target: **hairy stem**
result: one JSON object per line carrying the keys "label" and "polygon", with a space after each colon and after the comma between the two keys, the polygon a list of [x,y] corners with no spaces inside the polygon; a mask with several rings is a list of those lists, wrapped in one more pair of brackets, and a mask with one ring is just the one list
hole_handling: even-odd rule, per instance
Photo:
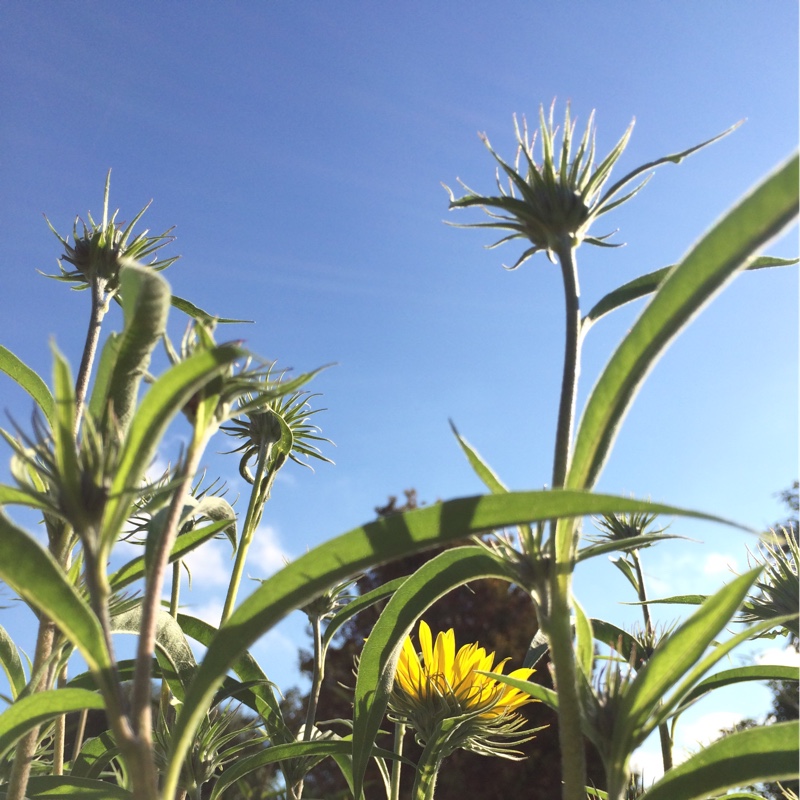
{"label": "hairy stem", "polygon": [[569,575],[565,592],[557,591],[552,599],[551,616],[547,623],[547,632],[559,704],[558,711],[559,738],[562,767],[562,800],[584,800],[586,795],[586,776],[584,742],[581,726],[581,710],[577,684],[577,675],[570,617]]}
{"label": "hairy stem", "polygon": [[[581,726],[581,712],[571,625],[571,586],[578,527],[574,521],[554,520],[551,525],[550,550],[551,562],[549,606],[544,627],[548,638],[559,700],[559,736],[562,762],[563,800],[581,800],[585,799],[586,774],[584,744]],[[561,267],[565,300],[565,348],[553,467],[552,488],[558,489],[564,486],[570,462],[577,387],[580,367],[580,311],[577,267],[571,243],[564,241],[556,252]]]}
{"label": "hairy stem", "polygon": [[322,648],[321,620],[318,615],[314,615],[311,619],[313,642],[313,674],[311,691],[309,697],[303,738],[307,741],[311,739],[311,733],[315,720],[324,672],[324,654]]}
{"label": "hairy stem", "polygon": [[106,280],[96,276],[92,281],[91,288],[91,314],[82,356],[76,383],[76,416],[74,427],[76,435],[80,427],[84,404],[88,393],[89,382],[93,364],[99,341],[102,322],[108,309],[108,301],[105,295]]}
{"label": "hairy stem", "polygon": [[[142,607],[142,613],[131,697],[131,725],[137,752],[133,754],[144,774],[132,776],[140,781],[142,789],[141,800],[157,799],[158,795],[158,774],[155,766],[152,737],[151,677],[157,622],[161,604],[161,594],[168,564],[169,556],[177,534],[185,499],[188,494],[208,437],[208,432],[196,431],[188,450],[183,467],[183,475],[173,495],[164,529],[156,545],[152,565],[148,573]],[[136,800],[140,799],[135,790]]]}
{"label": "hairy stem", "polygon": [[[39,739],[39,727],[38,726],[26,734],[17,744],[13,761],[9,783],[6,789],[6,800],[24,800],[32,762]],[[41,618],[39,626],[32,670],[33,675],[38,673],[41,677],[33,688],[34,692],[45,691],[48,687],[49,670],[45,666],[52,654],[55,635],[55,624],[47,618]]]}
{"label": "hairy stem", "polygon": [[[401,763],[398,759],[393,761],[390,785],[390,800],[400,800]],[[396,723],[395,728],[394,751],[397,756],[402,756],[403,748],[403,741],[406,730],[405,724],[401,723]]]}
{"label": "hairy stem", "polygon": [[552,488],[562,488],[566,478],[571,453],[572,435],[575,412],[577,386],[580,368],[580,311],[577,267],[572,247],[566,242],[557,252],[561,268],[565,295],[566,329],[564,361],[556,435],[552,481]]}

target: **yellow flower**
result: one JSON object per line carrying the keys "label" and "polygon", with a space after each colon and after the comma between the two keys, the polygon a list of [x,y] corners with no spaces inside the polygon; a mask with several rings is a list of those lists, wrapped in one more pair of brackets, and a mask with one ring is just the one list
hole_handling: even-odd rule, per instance
{"label": "yellow flower", "polygon": [[[457,749],[463,749],[487,756],[496,756],[516,760],[523,755],[512,747],[531,739],[538,728],[528,728],[526,719],[516,712],[522,706],[535,700],[525,693],[480,672],[502,673],[508,658],[495,665],[495,653],[488,653],[476,643],[463,646],[457,650],[453,629],[438,634],[434,643],[429,625],[420,620],[419,631],[421,660],[408,636],[405,640],[398,659],[393,690],[389,701],[390,718],[413,728],[417,741],[428,750],[433,742],[431,758],[441,760]],[[518,669],[508,676],[527,681],[534,669]]]}
{"label": "yellow flower", "polygon": [[[443,700],[452,712],[448,717],[477,711],[482,718],[495,718],[511,714],[523,705],[533,701],[531,697],[478,671],[502,673],[508,658],[494,666],[495,653],[488,653],[476,643],[462,646],[456,653],[455,635],[452,629],[438,634],[434,644],[430,628],[424,621],[420,621],[419,632],[422,660],[421,664],[410,637],[406,638],[399,659],[395,680],[400,690],[410,697],[422,702],[433,702],[439,706]],[[509,673],[511,677],[527,680],[535,670],[522,668]]]}

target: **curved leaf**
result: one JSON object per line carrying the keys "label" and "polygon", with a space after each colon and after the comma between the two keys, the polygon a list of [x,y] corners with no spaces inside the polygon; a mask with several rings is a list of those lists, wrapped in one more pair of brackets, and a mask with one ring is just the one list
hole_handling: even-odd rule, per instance
{"label": "curved leaf", "polygon": [[728,669],[714,674],[697,684],[694,688],[682,701],[675,714],[680,713],[683,708],[711,691],[718,688],[736,683],[752,681],[800,681],[800,672],[797,667],[778,665],[760,664]]}
{"label": "curved leaf", "polygon": [[[157,613],[156,630],[156,654],[161,670],[162,677],[167,681],[170,689],[177,699],[183,701],[184,689],[189,683],[197,666],[194,656],[179,624],[166,610],[162,609]],[[141,605],[112,617],[112,633],[140,634],[142,611]]]}
{"label": "curved leaf", "polygon": [[96,692],[75,688],[62,688],[35,693],[22,698],[13,704],[0,715],[0,756],[6,753],[20,737],[30,730],[63,714],[86,709],[104,709],[103,699]]}
{"label": "curved leaf", "polygon": [[751,257],[796,217],[798,204],[798,159],[795,155],[741,201],[696,244],[668,276],[614,354],[594,387],[585,407],[577,432],[572,460],[565,485],[569,488],[589,488],[596,482],[620,425],[641,384],[664,350],[691,319],[737,272],[747,266]]}
{"label": "curved leaf", "polygon": [[[264,766],[293,758],[324,757],[350,754],[352,745],[348,737],[340,740],[320,740],[277,745],[271,746],[260,753],[237,760],[233,766],[226,769],[218,780],[212,792],[210,800],[217,800],[227,788],[254,771]],[[398,756],[393,752],[373,746],[372,756],[398,760],[413,766],[409,760]]]}
{"label": "curved leaf", "polygon": [[[656,291],[669,273],[677,265],[671,265],[639,277],[619,287],[606,295],[587,313],[582,322],[582,333],[585,334],[589,327],[610,312],[626,304]],[[800,259],[787,259],[766,256],[757,258],[744,269],[750,271],[768,268],[791,266],[797,264]]]}
{"label": "curved leaf", "polygon": [[331,586],[370,567],[474,534],[502,527],[566,516],[642,511],[662,514],[685,515],[723,522],[718,518],[652,502],[579,491],[551,490],[535,492],[510,492],[506,494],[462,498],[390,516],[355,529],[317,547],[263,582],[236,610],[214,637],[187,693],[185,704],[176,722],[166,786],[172,792],[179,769],[197,725],[201,721],[219,683],[241,653],[291,611],[305,605]]}
{"label": "curved leaf", "polygon": [[101,673],[110,668],[111,662],[99,622],[85,601],[68,581],[52,556],[25,532],[0,513],[0,578],[5,582],[30,605],[50,617],[69,640],[78,648],[92,671]]}
{"label": "curved leaf", "polygon": [[670,770],[642,796],[642,800],[702,800],[715,796],[729,788],[743,787],[750,784],[794,778],[798,775],[797,745],[800,727],[797,721],[793,721],[755,728],[731,734],[707,746],[686,761]]}
{"label": "curved leaf", "polygon": [[191,318],[199,321],[205,323],[227,324],[234,323],[252,323],[252,320],[224,318],[213,315],[201,309],[189,301],[173,294],[171,298],[171,305],[181,311]]}
{"label": "curved leaf", "polygon": [[81,749],[70,770],[70,776],[81,778],[100,778],[103,772],[113,759],[118,756],[120,751],[109,731],[104,731],[97,736],[86,740]]}
{"label": "curved leaf", "polygon": [[[34,776],[29,779],[26,794],[27,800],[58,800],[62,798],[73,798],[77,800],[133,800],[133,796],[130,792],[107,781],[97,780],[67,776]],[[0,800],[5,800],[5,793],[0,793]]]}
{"label": "curved leaf", "polygon": [[467,457],[470,464],[477,475],[488,489],[494,494],[507,493],[508,489],[494,472],[471,445],[461,436],[452,420],[450,420],[450,426],[459,444]]}
{"label": "curved leaf", "polygon": [[104,546],[109,549],[117,537],[128,515],[130,503],[168,425],[194,394],[235,360],[243,355],[243,351],[235,344],[224,344],[212,349],[201,351],[169,369],[149,389],[131,422],[104,514],[103,525]]}
{"label": "curved leaf", "polygon": [[326,627],[322,640],[323,653],[326,650],[338,630],[349,620],[365,609],[390,596],[404,583],[408,576],[404,576],[392,580],[354,599],[348,603],[333,616]]}
{"label": "curved leaf", "polygon": [[504,683],[515,688],[544,703],[554,710],[558,710],[558,697],[557,692],[537,683],[497,673],[480,671],[483,674],[491,677],[499,682]]}
{"label": "curved leaf", "polygon": [[[243,652],[231,665],[231,669],[248,687],[255,699],[253,706],[262,719],[269,736],[273,743],[285,743],[294,739],[285,721],[279,702],[273,690],[274,685],[267,677],[249,652]],[[185,634],[206,647],[210,646],[218,629],[201,620],[184,614],[178,614],[178,621]],[[235,691],[230,695],[245,702]]]}
{"label": "curved leaf", "polygon": [[4,346],[0,345],[0,370],[5,373],[29,394],[48,421],[52,424],[54,400],[44,380],[35,372]]}
{"label": "curved leaf", "polygon": [[760,567],[737,578],[714,595],[681,625],[662,641],[628,687],[619,707],[619,723],[615,728],[611,745],[614,764],[624,763],[654,725],[652,718],[655,710],[661,706],[667,691],[684,679],[718,634],[731,620],[761,571]]}
{"label": "curved leaf", "polygon": [[124,315],[124,328],[114,347],[116,357],[107,377],[107,393],[103,404],[104,428],[108,429],[110,423],[123,433],[127,431],[135,409],[140,383],[149,365],[152,352],[164,334],[170,305],[171,290],[166,280],[157,272],[130,259],[124,259],[120,274],[121,299]]}
{"label": "curved leaf", "polygon": [[378,733],[392,688],[397,661],[403,641],[421,615],[437,600],[456,587],[477,579],[490,577],[513,581],[515,576],[510,565],[481,547],[470,546],[451,549],[438,555],[419,569],[396,591],[373,628],[364,646],[359,663],[354,700],[353,737],[353,774],[356,793],[360,791],[373,744]]}
{"label": "curved leaf", "polygon": [[[182,534],[177,539],[169,557],[169,563],[173,563],[184,558],[188,554],[223,531],[230,526],[230,521],[223,520],[209,525],[197,528]],[[109,577],[109,583],[112,591],[116,592],[143,577],[145,572],[144,554],[128,562]]]}
{"label": "curved leaf", "polygon": [[658,533],[647,534],[633,537],[623,540],[604,541],[592,544],[578,551],[576,558],[577,562],[581,562],[597,556],[615,552],[623,552],[647,546],[658,541],[673,539],[685,539],[685,537],[674,534]]}
{"label": "curved leaf", "polygon": [[9,684],[12,699],[16,699],[28,683],[17,646],[11,637],[4,628],[0,625],[0,665],[5,673]]}

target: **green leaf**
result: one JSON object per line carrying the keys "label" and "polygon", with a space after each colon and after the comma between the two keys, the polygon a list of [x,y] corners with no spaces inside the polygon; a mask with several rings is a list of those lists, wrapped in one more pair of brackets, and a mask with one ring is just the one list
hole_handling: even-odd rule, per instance
{"label": "green leaf", "polygon": [[667,598],[648,600],[644,603],[635,603],[638,604],[675,604],[700,605],[708,599],[708,595],[679,595]]}
{"label": "green leaf", "polygon": [[341,626],[365,609],[390,596],[406,581],[407,575],[390,581],[350,601],[331,618],[325,630],[322,640],[323,653],[327,648]]}
{"label": "green leaf", "polygon": [[53,557],[25,532],[0,513],[0,578],[31,606],[52,619],[69,641],[78,648],[92,671],[96,674],[101,673],[107,680],[111,664],[100,624],[86,602],[69,582]]}
{"label": "green leaf", "polygon": [[0,715],[0,756],[4,755],[14,744],[17,740],[30,730],[63,714],[86,709],[104,709],[103,699],[98,693],[76,688],[62,688],[32,694],[18,700]]}
{"label": "green leaf", "polygon": [[129,259],[125,259],[120,272],[121,300],[125,322],[123,332],[115,344],[116,358],[107,380],[107,394],[103,409],[105,416],[104,428],[108,431],[111,424],[115,430],[127,431],[134,413],[141,380],[147,370],[153,350],[164,334],[169,310],[171,291],[168,283],[160,274]]}
{"label": "green leaf", "polygon": [[47,420],[52,424],[54,400],[46,384],[40,376],[6,348],[0,345],[0,370],[5,373],[30,395]]}
{"label": "green leaf", "polygon": [[74,778],[100,778],[104,770],[120,752],[114,741],[113,737],[109,731],[105,731],[85,741],[70,770],[70,775]]}
{"label": "green leaf", "polygon": [[0,662],[9,684],[12,699],[16,699],[28,683],[18,649],[12,638],[2,626],[0,626]]}
{"label": "green leaf", "polygon": [[209,350],[203,350],[171,368],[156,380],[145,396],[130,425],[104,514],[103,527],[104,544],[107,550],[115,542],[128,515],[131,501],[138,490],[145,471],[150,464],[163,435],[169,424],[196,392],[230,365],[235,360],[245,354],[236,344],[224,344]]}
{"label": "green leaf", "polygon": [[694,614],[667,637],[663,639],[629,686],[620,705],[619,722],[615,728],[611,748],[614,764],[622,764],[642,741],[646,731],[652,728],[651,718],[663,702],[667,691],[681,681],[698,661],[717,635],[733,617],[761,571],[760,567],[737,578],[706,601]]}
{"label": "green leaf", "polygon": [[[604,296],[588,313],[582,320],[582,334],[584,335],[592,325],[605,315],[620,307],[656,291],[669,273],[677,265],[671,265],[641,276],[621,286]],[[791,266],[797,264],[800,259],[787,259],[766,256],[757,258],[744,269],[751,271],[768,268]]]}
{"label": "green leaf", "polygon": [[682,699],[680,707],[676,713],[706,694],[718,688],[736,683],[752,681],[800,681],[800,672],[797,667],[763,664],[765,665],[752,665],[724,670],[714,674],[699,683]]}
{"label": "green leaf", "polygon": [[[156,628],[156,654],[162,674],[172,692],[178,700],[183,701],[184,689],[188,685],[197,665],[190,647],[178,622],[166,611],[162,609],[157,613]],[[142,610],[141,605],[112,617],[112,632],[139,635],[141,626]]]}
{"label": "green leaf", "polygon": [[[97,780],[67,776],[34,776],[29,779],[25,797],[31,800],[60,800],[60,798],[74,798],[78,800],[133,800],[133,796],[130,792],[107,781]],[[3,791],[0,795],[0,800],[5,800],[6,795]]]}
{"label": "green leaf", "polygon": [[[231,525],[229,521],[222,520],[206,526],[199,527],[180,535],[177,539],[170,554],[169,563],[173,563],[184,558],[188,554],[226,529]],[[144,561],[144,556],[139,556],[126,564],[110,576],[109,581],[112,591],[116,592],[143,577],[145,572]]]}
{"label": "green leaf", "polygon": [[225,318],[218,317],[207,312],[199,308],[189,301],[173,294],[171,298],[171,305],[194,319],[206,323],[228,324],[235,323],[252,323],[252,320]]}
{"label": "green leaf", "polygon": [[119,353],[121,338],[121,333],[111,332],[108,337],[103,347],[95,369],[93,385],[88,407],[90,413],[93,419],[102,420],[105,415],[110,382]]}
{"label": "green leaf", "polygon": [[688,760],[670,770],[642,796],[641,800],[702,800],[716,796],[728,789],[758,783],[790,779],[798,776],[797,744],[800,728],[797,721],[764,726],[730,734],[702,749]]}
{"label": "green leaf", "polygon": [[589,488],[596,482],[611,448],[618,429],[642,382],[666,348],[697,312],[740,270],[747,266],[754,255],[796,217],[798,204],[798,159],[795,155],[741,201],[696,244],[662,283],[653,298],[618,348],[598,380],[587,402],[577,432],[572,460],[566,482],[567,488]]}
{"label": "green leaf", "polygon": [[[352,745],[348,737],[340,740],[320,740],[277,745],[272,746],[260,753],[237,760],[235,764],[225,770],[218,780],[212,792],[210,800],[217,800],[225,790],[246,776],[264,766],[295,758],[322,757],[350,754]],[[371,756],[399,760],[413,767],[413,763],[406,759],[398,756],[393,752],[373,746]]]}
{"label": "green leaf", "polygon": [[469,462],[477,475],[488,489],[494,494],[505,493],[509,491],[499,478],[477,452],[459,433],[451,419],[450,426]]}
{"label": "green leaf", "polygon": [[462,498],[390,516],[355,529],[321,545],[266,580],[236,610],[214,637],[190,687],[173,732],[173,746],[165,786],[172,792],[180,766],[195,730],[201,721],[218,685],[240,654],[291,611],[305,605],[333,585],[373,566],[474,534],[502,527],[569,516],[640,511],[662,514],[675,514],[722,521],[718,518],[652,502],[579,491],[549,490]]}
{"label": "green leaf", "polygon": [[[293,740],[293,736],[285,722],[281,708],[273,690],[274,685],[267,677],[249,652],[244,652],[232,662],[231,669],[240,679],[248,684],[249,690],[255,698],[255,709],[261,717],[272,743],[284,743]],[[210,646],[217,632],[217,628],[199,619],[179,613],[178,621],[185,634],[206,647]],[[242,700],[234,691],[231,695]]]}
{"label": "green leaf", "polygon": [[577,600],[573,599],[573,605],[575,613],[576,657],[576,661],[587,680],[591,681],[593,675],[594,653],[594,637],[591,620],[587,616]]}
{"label": "green leaf", "polygon": [[689,705],[689,701],[685,699],[691,692],[696,683],[717,663],[736,647],[756,637],[764,631],[769,629],[777,621],[782,622],[790,617],[784,617],[756,622],[734,636],[722,642],[715,642],[713,648],[692,668],[682,678],[681,683],[676,689],[671,697],[660,707],[648,725],[650,729],[671,717],[675,717]]}
{"label": "green leaf", "polygon": [[648,534],[633,537],[623,540],[605,541],[589,545],[578,552],[576,561],[581,562],[595,557],[613,552],[624,552],[647,546],[658,541],[673,539],[686,538],[675,534],[657,533]]}
{"label": "green leaf", "polygon": [[500,682],[513,687],[544,703],[554,710],[558,710],[558,697],[557,692],[544,686],[531,681],[515,678],[498,673],[479,671],[480,673],[491,677]]}
{"label": "green leaf", "polygon": [[397,661],[404,640],[422,614],[437,600],[453,589],[473,580],[490,577],[513,581],[515,577],[509,564],[480,547],[470,546],[451,549],[437,555],[409,577],[393,596],[370,633],[360,657],[354,699],[353,738],[353,773],[356,790],[360,791],[372,747],[380,727],[392,689]]}
{"label": "green leaf", "polygon": [[599,619],[591,619],[592,625],[595,638],[619,654],[626,662],[630,662],[631,657],[635,654],[635,665],[638,669],[646,655],[641,642],[633,635],[613,624]]}

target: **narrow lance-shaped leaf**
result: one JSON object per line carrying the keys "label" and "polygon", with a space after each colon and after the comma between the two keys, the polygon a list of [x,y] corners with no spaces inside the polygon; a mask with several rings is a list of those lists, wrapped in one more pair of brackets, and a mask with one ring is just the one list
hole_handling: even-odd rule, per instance
{"label": "narrow lance-shaped leaf", "polygon": [[9,684],[12,699],[16,699],[28,683],[18,649],[12,638],[2,626],[0,626],[0,665],[3,669]]}
{"label": "narrow lance-shaped leaf", "polygon": [[167,281],[152,269],[140,265],[129,259],[124,259],[124,266],[120,269],[121,298],[125,321],[123,332],[116,344],[116,357],[113,368],[108,376],[107,405],[104,411],[111,416],[106,419],[106,429],[110,425],[123,432],[127,430],[134,412],[140,383],[149,365],[152,351],[164,334],[170,305],[171,290]]}
{"label": "narrow lance-shaped leaf", "polygon": [[798,776],[797,744],[800,728],[797,720],[755,728],[730,734],[704,748],[687,760],[669,771],[642,796],[641,800],[702,800],[719,795],[727,789],[765,782],[787,780]]}
{"label": "narrow lance-shaped leaf", "polygon": [[31,606],[52,619],[71,643],[77,647],[95,675],[105,675],[111,663],[99,622],[86,602],[69,582],[52,556],[25,532],[0,513],[0,578]]}
{"label": "narrow lance-shaped leaf", "polygon": [[593,389],[585,408],[577,432],[573,456],[566,482],[567,488],[589,488],[596,482],[620,425],[642,382],[666,348],[697,312],[771,239],[783,230],[797,216],[798,198],[798,157],[794,156],[728,212],[690,251],[662,283],[652,300],[618,348]]}
{"label": "narrow lance-shaped leaf", "polygon": [[196,728],[200,723],[219,683],[241,653],[291,611],[307,604],[332,585],[373,566],[477,533],[502,527],[569,516],[640,511],[662,514],[684,515],[724,522],[718,518],[661,504],[606,495],[562,490],[535,492],[511,492],[507,494],[463,498],[391,516],[352,530],[317,547],[265,581],[251,596],[244,600],[214,638],[187,693],[186,701],[173,730],[173,745],[165,786],[173,790],[180,766]]}
{"label": "narrow lance-shaped leaf", "polygon": [[40,692],[21,698],[0,715],[0,758],[14,745],[17,740],[30,730],[63,714],[86,709],[104,709],[104,702],[98,693],[76,688],[64,688]]}
{"label": "narrow lance-shaped leaf", "polygon": [[641,739],[653,712],[660,706],[667,691],[682,680],[733,616],[761,571],[759,567],[738,577],[710,598],[693,615],[661,642],[645,665],[638,673],[626,692],[619,711],[620,722],[613,733],[612,751],[616,756],[615,763],[625,762]]}
{"label": "narrow lance-shaped leaf", "polygon": [[[669,273],[677,265],[671,265],[639,277],[619,287],[606,295],[592,307],[582,320],[582,334],[585,335],[589,328],[601,318],[616,309],[656,291]],[[787,259],[765,256],[755,259],[745,270],[750,271],[768,268],[791,266],[797,264],[800,259]]]}
{"label": "narrow lance-shaped leaf", "polygon": [[198,390],[230,365],[235,360],[245,354],[236,344],[224,344],[215,348],[199,352],[168,370],[150,387],[132,421],[127,435],[104,515],[103,524],[104,546],[109,549],[117,537],[128,515],[131,501],[168,425]]}
{"label": "narrow lance-shaped leaf", "polygon": [[30,395],[47,420],[52,424],[54,400],[46,384],[40,376],[6,348],[0,345],[0,370],[5,373]]}

